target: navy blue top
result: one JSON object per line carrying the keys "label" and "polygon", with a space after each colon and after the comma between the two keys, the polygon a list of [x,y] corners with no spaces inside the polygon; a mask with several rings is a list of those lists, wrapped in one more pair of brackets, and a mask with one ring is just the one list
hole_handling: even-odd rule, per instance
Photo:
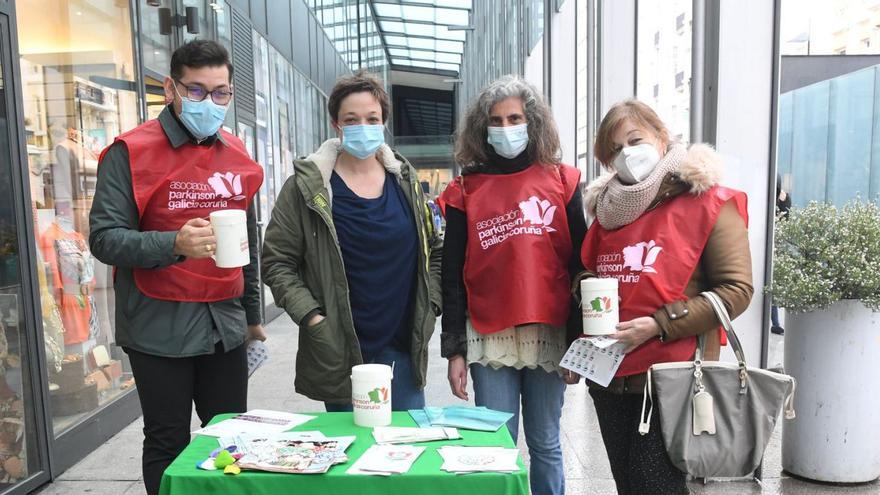
{"label": "navy blue top", "polygon": [[418,236],[414,216],[394,175],[387,173],[381,197],[367,200],[355,194],[334,171],[330,182],[333,195],[332,213],[347,277],[352,314],[364,361],[369,363],[385,346],[392,345],[403,351],[409,352],[412,311],[411,305],[418,260]]}

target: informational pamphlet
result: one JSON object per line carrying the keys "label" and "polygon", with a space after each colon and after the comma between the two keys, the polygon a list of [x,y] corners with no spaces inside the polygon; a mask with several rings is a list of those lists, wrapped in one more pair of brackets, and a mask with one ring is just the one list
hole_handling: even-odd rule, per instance
{"label": "informational pamphlet", "polygon": [[422,409],[409,410],[409,414],[421,428],[434,427],[450,427],[462,429],[485,431],[498,431],[514,414],[501,411],[497,411],[483,407],[448,406],[446,407],[426,407]]}
{"label": "informational pamphlet", "polygon": [[293,428],[309,421],[315,417],[306,415],[267,410],[261,410],[257,409],[246,412],[220,422],[192,432],[199,435],[219,437],[226,437],[246,435],[266,434],[282,432]]}
{"label": "informational pamphlet", "polygon": [[444,461],[441,469],[448,472],[459,473],[486,472],[516,472],[520,470],[517,462],[519,450],[515,448],[489,447],[478,447],[444,446],[437,450]]}
{"label": "informational pamphlet", "polygon": [[413,427],[375,427],[373,430],[373,436],[377,444],[392,444],[415,443],[443,440],[451,440],[460,439],[461,437],[456,428],[432,427],[425,428]]}
{"label": "informational pamphlet", "polygon": [[616,373],[624,357],[624,345],[616,340],[604,336],[579,338],[573,342],[560,363],[560,367],[570,370],[606,388]]}
{"label": "informational pamphlet", "polygon": [[372,446],[362,455],[346,473],[351,474],[360,474],[389,476],[393,474],[407,473],[415,461],[424,451],[426,447],[421,447],[405,445],[376,445]]}

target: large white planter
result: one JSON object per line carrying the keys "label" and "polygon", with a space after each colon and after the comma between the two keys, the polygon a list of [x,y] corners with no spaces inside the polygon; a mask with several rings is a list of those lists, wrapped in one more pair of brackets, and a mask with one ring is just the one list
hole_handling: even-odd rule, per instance
{"label": "large white planter", "polygon": [[867,482],[880,478],[880,313],[874,313],[858,301],[849,300],[836,303],[827,310],[801,314],[790,314],[786,325],[784,357],[785,372],[797,379],[795,405],[797,418],[783,423],[782,454],[782,468],[795,475],[824,482]]}

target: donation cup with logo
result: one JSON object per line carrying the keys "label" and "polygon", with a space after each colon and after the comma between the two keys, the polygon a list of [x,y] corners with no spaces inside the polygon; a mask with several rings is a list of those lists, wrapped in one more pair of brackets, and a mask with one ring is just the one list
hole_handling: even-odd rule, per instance
{"label": "donation cup with logo", "polygon": [[583,330],[585,334],[595,336],[612,334],[616,332],[615,326],[619,323],[618,279],[614,278],[589,278],[581,281],[581,300],[583,323]]}
{"label": "donation cup with logo", "polygon": [[353,367],[351,376],[353,413],[355,425],[364,427],[387,426],[391,424],[392,415],[391,402],[391,384],[393,373],[391,366],[379,364],[364,364]]}
{"label": "donation cup with logo", "polygon": [[215,211],[210,214],[210,220],[216,240],[216,248],[215,253],[212,257],[215,261],[216,266],[223,268],[233,268],[245,266],[250,263],[246,214],[244,210],[230,209]]}

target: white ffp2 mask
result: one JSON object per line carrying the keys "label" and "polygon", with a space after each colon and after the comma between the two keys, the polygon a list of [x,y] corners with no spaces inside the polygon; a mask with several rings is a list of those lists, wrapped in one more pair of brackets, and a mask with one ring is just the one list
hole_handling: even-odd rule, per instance
{"label": "white ffp2 mask", "polygon": [[634,184],[640,182],[649,176],[659,162],[661,157],[654,145],[645,143],[634,146],[622,148],[613,161],[613,165],[621,181],[626,184]]}

